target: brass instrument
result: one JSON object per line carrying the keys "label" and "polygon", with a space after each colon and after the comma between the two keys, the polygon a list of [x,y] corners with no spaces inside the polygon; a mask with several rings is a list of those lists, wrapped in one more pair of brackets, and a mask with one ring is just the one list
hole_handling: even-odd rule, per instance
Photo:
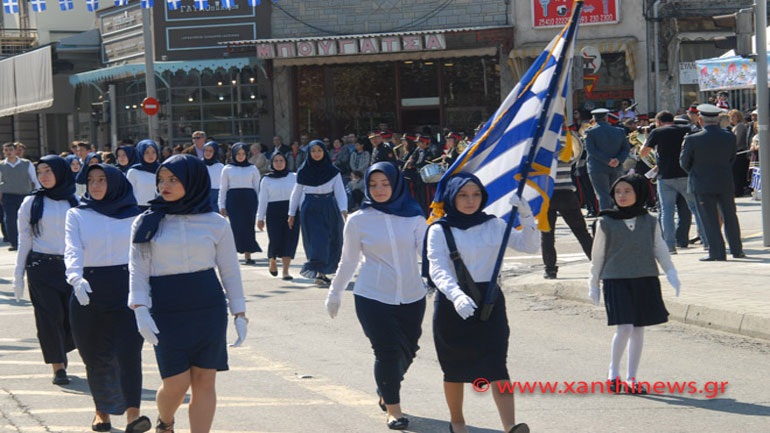
{"label": "brass instrument", "polygon": [[[570,130],[566,131],[571,137],[571,157],[568,164],[573,164],[579,158],[582,153],[584,149],[584,140],[577,132]],[[560,136],[560,139],[566,147],[566,134]]]}
{"label": "brass instrument", "polygon": [[458,154],[462,154],[467,147],[470,143],[468,142],[467,138],[463,138],[456,146],[458,151]]}

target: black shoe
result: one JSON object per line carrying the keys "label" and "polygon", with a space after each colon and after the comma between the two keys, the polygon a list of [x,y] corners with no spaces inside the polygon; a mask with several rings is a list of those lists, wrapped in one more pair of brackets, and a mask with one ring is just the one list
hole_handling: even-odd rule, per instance
{"label": "black shoe", "polygon": [[274,277],[278,275],[278,271],[276,270],[269,270],[269,272],[273,277],[274,275]]}
{"label": "black shoe", "polygon": [[291,275],[286,275],[282,277],[282,280],[286,281],[290,281],[294,279],[293,278]]}
{"label": "black shoe", "polygon": [[699,261],[705,262],[712,261],[726,261],[726,258],[722,257],[723,258],[715,258],[708,256],[704,256],[699,259]]}
{"label": "black shoe", "polygon": [[151,429],[152,425],[150,419],[145,416],[141,416],[127,425],[126,424],[125,433],[142,433],[147,431]]}
{"label": "black shoe", "polygon": [[644,395],[648,394],[648,393],[644,386],[638,383],[630,383],[628,387],[628,392],[629,394],[640,395]]}
{"label": "black shoe", "polygon": [[387,425],[389,429],[394,430],[403,430],[407,428],[408,428],[409,422],[408,418],[404,417],[400,417],[402,418],[394,419],[392,420],[387,422]]}
{"label": "black shoe", "polygon": [[733,258],[739,259],[741,258],[745,258],[747,257],[745,253],[741,252],[742,253],[734,254],[733,253]]}
{"label": "black shoe", "polygon": [[170,423],[167,424],[161,421],[160,417],[158,417],[157,420],[156,429],[156,433],[174,433],[174,423],[173,419]]}
{"label": "black shoe", "polygon": [[70,380],[67,375],[66,370],[62,369],[60,369],[55,372],[52,382],[55,385],[66,385],[70,383]]}
{"label": "black shoe", "polygon": [[511,428],[508,432],[509,433],[529,433],[530,431],[528,425],[524,423],[520,423]]}
{"label": "black shoe", "polygon": [[93,422],[92,420],[91,430],[97,432],[107,432],[111,431],[112,427],[110,422],[102,422],[96,423],[96,418],[95,416]]}
{"label": "black shoe", "polygon": [[544,279],[557,279],[557,273],[555,272],[550,272],[546,271],[543,276]]}
{"label": "black shoe", "polygon": [[17,251],[18,249],[17,247],[13,246],[12,246],[8,248],[8,251]]}
{"label": "black shoe", "polygon": [[255,260],[251,259],[246,259],[244,262],[245,265],[254,265],[256,263]]}

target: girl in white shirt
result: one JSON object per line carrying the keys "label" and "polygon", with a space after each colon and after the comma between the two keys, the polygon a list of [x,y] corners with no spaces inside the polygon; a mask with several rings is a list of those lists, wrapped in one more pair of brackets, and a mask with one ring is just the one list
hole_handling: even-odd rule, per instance
{"label": "girl in white shirt", "polygon": [[249,146],[240,142],[233,145],[231,151],[231,160],[223,169],[221,175],[218,206],[221,214],[229,218],[230,225],[235,239],[237,252],[245,255],[245,264],[255,264],[250,254],[263,251],[256,240],[255,227],[260,179],[260,175],[256,167],[247,160]]}
{"label": "girl in white shirt", "polygon": [[141,353],[143,341],[137,330],[134,315],[127,305],[129,285],[128,261],[131,227],[134,217],[140,213],[131,185],[120,170],[106,163],[87,167],[84,175],[87,180],[87,195],[81,198],[81,204],[67,212],[65,238],[65,258],[67,281],[73,288],[74,295],[70,300],[70,322],[75,343],[85,364],[89,387],[97,411],[91,427],[95,431],[111,431],[110,415],[127,414],[126,432],[137,433],[149,430],[152,426],[149,418],[140,415],[142,384]]}
{"label": "girl in white shirt", "polygon": [[374,371],[380,407],[387,412],[387,426],[392,429],[407,429],[409,421],[402,413],[400,405],[400,384],[417,351],[425,305],[426,290],[417,264],[427,226],[420,205],[410,196],[405,180],[394,164],[380,161],[369,168],[365,176],[365,197],[360,210],[352,214],[345,224],[342,257],[328,294],[326,302],[327,311],[334,319],[340,306],[343,292],[360,264],[361,268],[354,289],[356,313],[360,323],[373,348],[376,357]]}
{"label": "girl in white shirt", "polygon": [[125,175],[132,166],[137,163],[137,155],[136,148],[132,145],[123,145],[125,146],[118,147],[116,151],[116,167]]}
{"label": "girl in white shirt", "polygon": [[45,363],[52,365],[54,375],[53,384],[64,385],[70,383],[66,371],[67,353],[75,348],[70,329],[69,314],[69,300],[72,290],[65,277],[64,252],[65,248],[64,235],[66,212],[78,204],[73,173],[64,158],[49,155],[41,158],[37,165],[37,174],[41,187],[25,198],[18,211],[19,246],[13,283],[16,300],[20,299],[23,293],[25,269],[27,274],[30,299],[34,307],[37,335]]}
{"label": "girl in white shirt", "polygon": [[347,195],[338,169],[333,165],[322,141],[313,139],[308,146],[309,156],[297,172],[297,183],[294,187],[290,201],[288,224],[293,227],[297,210],[300,209],[300,223],[304,249],[307,260],[300,273],[307,278],[314,278],[317,286],[328,287],[331,281],[326,275],[335,271],[341,256],[343,221],[347,214]]}
{"label": "girl in white shirt", "polygon": [[267,220],[269,271],[271,275],[277,276],[277,258],[280,257],[282,261],[283,280],[292,280],[293,278],[289,273],[289,268],[297,248],[299,236],[299,224],[291,228],[288,225],[286,216],[288,213],[290,196],[296,183],[296,174],[288,171],[286,158],[283,154],[275,153],[271,161],[271,169],[262,180],[260,185],[257,215],[257,226],[259,230],[264,230],[266,218]]}
{"label": "girl in white shirt", "polygon": [[160,164],[158,163],[159,147],[153,140],[146,139],[139,142],[136,147],[136,151],[139,162],[131,167],[128,171],[126,175],[133,188],[138,205],[141,210],[145,210],[149,208],[149,202],[156,197],[156,193],[155,174]]}
{"label": "girl in white shirt", "polygon": [[[174,155],[165,161],[158,170],[157,181],[160,197],[152,201],[150,209],[136,218],[132,228],[132,241],[129,259],[130,285],[128,304],[134,311],[139,331],[145,340],[155,345],[155,353],[163,383],[157,393],[159,416],[155,432],[173,432],[174,416],[189,388],[191,392],[189,412],[190,429],[195,432],[209,432],[212,424],[216,405],[215,384],[216,372],[228,369],[226,342],[227,307],[234,316],[238,339],[233,345],[240,345],[246,335],[245,299],[232,232],[224,218],[214,212],[208,199],[210,184],[205,164],[193,155]],[[220,281],[214,268],[218,270]]]}
{"label": "girl in white shirt", "polygon": [[207,167],[211,181],[210,200],[213,209],[218,209],[218,202],[220,187],[221,175],[224,165],[219,160],[219,146],[216,142],[210,141],[205,144],[203,148],[204,158],[203,160]]}
{"label": "girl in white shirt", "polygon": [[[467,433],[462,407],[464,383],[470,383],[479,378],[488,379],[505,433],[529,433],[528,425],[515,423],[514,394],[501,392],[497,382],[510,380],[506,364],[508,351],[509,329],[504,296],[499,289],[489,319],[481,322],[477,308],[481,307],[490,288],[497,288],[490,281],[506,227],[506,221],[484,212],[488,198],[485,188],[477,177],[468,173],[458,173],[449,178],[441,198],[446,214],[428,229],[424,263],[428,263],[430,277],[438,290],[435,301],[433,326],[435,347],[444,376],[444,393],[450,413],[450,428],[457,433]],[[528,203],[513,195],[512,205],[517,205],[522,229],[511,231],[507,247],[529,253],[537,252],[539,245],[539,235]],[[456,268],[451,258],[444,227],[448,228],[455,241],[457,249],[472,280],[472,285],[458,278]]]}

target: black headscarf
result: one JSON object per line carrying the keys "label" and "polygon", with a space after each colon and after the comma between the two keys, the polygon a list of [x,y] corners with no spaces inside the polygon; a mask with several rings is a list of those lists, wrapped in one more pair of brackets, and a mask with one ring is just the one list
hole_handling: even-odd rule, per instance
{"label": "black headscarf", "polygon": [[[307,150],[307,157],[297,171],[297,183],[306,186],[319,186],[329,181],[339,174],[339,170],[334,166],[322,140],[314,140],[309,143]],[[312,158],[311,151],[314,146],[318,146],[323,151],[324,155],[320,161],[317,161]]]}
{"label": "black headscarf", "polygon": [[[155,174],[161,164],[158,161],[160,157],[160,151],[158,146],[152,139],[144,139],[137,144],[136,149],[138,163],[131,166],[131,168]],[[144,152],[150,147],[154,148],[157,156],[155,161],[152,163],[145,162],[144,157]]]}
{"label": "black headscarf", "polygon": [[81,202],[78,208],[83,209],[92,209],[101,214],[112,218],[121,219],[133,217],[137,215],[141,212],[137,206],[137,202],[133,192],[132,185],[118,168],[103,163],[87,167],[85,174],[86,178],[93,169],[100,169],[104,171],[107,181],[107,188],[105,196],[100,200],[95,200],[91,196],[89,191],[81,198]]}
{"label": "black headscarf", "polygon": [[[601,216],[607,216],[614,219],[628,219],[647,214],[648,213],[644,206],[647,201],[649,194],[649,186],[646,178],[638,174],[628,174],[617,179],[613,183],[610,189],[613,202],[616,205],[611,209],[603,210],[598,214]],[[614,193],[615,187],[621,182],[625,182],[631,184],[636,196],[636,201],[632,206],[624,207],[620,207],[615,200]]]}
{"label": "black headscarf", "polygon": [[38,224],[43,215],[44,209],[44,197],[57,201],[62,200],[68,200],[72,208],[78,204],[75,194],[75,185],[74,174],[64,158],[53,155],[48,155],[40,159],[38,164],[47,164],[51,169],[55,175],[56,183],[54,187],[50,189],[42,187],[31,192],[34,197],[31,208],[30,220],[33,236],[38,237],[40,233]]}
{"label": "black headscarf", "polygon": [[120,171],[124,173],[128,171],[128,169],[138,162],[137,159],[137,150],[134,146],[128,145],[119,147],[116,151],[116,161],[117,159],[117,153],[123,150],[128,160],[127,164],[123,166],[116,162],[116,166]]}
{"label": "black headscarf", "polygon": [[[208,213],[213,211],[209,198],[210,190],[210,178],[206,167],[203,161],[191,155],[181,154],[171,156],[161,164],[159,168],[167,168],[179,179],[185,189],[185,195],[177,201],[167,202],[160,196],[150,201],[150,208],[139,216],[140,220],[133,241],[135,243],[141,243],[150,241],[157,231],[161,220],[166,214],[182,215]],[[156,173],[156,185],[158,176]]]}
{"label": "black headscarf", "polygon": [[[252,165],[249,161],[248,157],[249,155],[249,148],[250,146],[246,143],[240,142],[236,142],[231,148],[231,161],[227,164],[236,166],[245,167]],[[240,162],[236,161],[236,155],[242,148],[245,153],[245,157],[244,161]]]}
{"label": "black headscarf", "polygon": [[[469,173],[461,172],[451,176],[445,186],[442,197],[440,199],[443,203],[445,215],[437,221],[462,230],[466,230],[496,217],[488,214],[483,211],[486,206],[488,199],[488,194],[485,188],[481,182],[475,175]],[[472,182],[478,185],[482,194],[482,200],[478,210],[474,214],[470,215],[465,214],[456,209],[455,204],[455,199],[461,188],[465,186],[468,182]]]}
{"label": "black headscarf", "polygon": [[[423,210],[406,187],[406,182],[403,176],[394,164],[390,162],[378,162],[369,167],[364,177],[365,193],[365,197],[361,205],[361,209],[371,207],[385,213],[403,217],[424,216]],[[390,184],[392,190],[392,194],[389,200],[383,203],[376,202],[371,196],[369,189],[369,182],[371,174],[375,172],[379,172],[384,174],[387,178]]]}
{"label": "black headscarf", "polygon": [[90,161],[95,158],[97,159],[98,163],[102,163],[102,159],[100,154],[96,152],[90,152],[86,157],[80,170],[76,176],[75,175],[75,180],[76,184],[85,185],[87,182],[87,176],[86,172]]}
{"label": "black headscarf", "polygon": [[[204,157],[203,162],[208,166],[210,166],[220,162],[219,159],[219,144],[213,141],[210,141],[203,145],[204,153]],[[205,147],[211,147],[214,151],[212,158],[209,159],[205,158]],[[247,156],[248,159],[248,153]]]}
{"label": "black headscarf", "polygon": [[[270,161],[270,171],[265,175],[268,177],[277,178],[281,178],[287,176],[289,172],[288,168],[288,164],[285,155],[279,153],[275,153],[272,157]],[[279,156],[284,159],[285,162],[283,170],[276,170],[273,164],[276,156]]]}

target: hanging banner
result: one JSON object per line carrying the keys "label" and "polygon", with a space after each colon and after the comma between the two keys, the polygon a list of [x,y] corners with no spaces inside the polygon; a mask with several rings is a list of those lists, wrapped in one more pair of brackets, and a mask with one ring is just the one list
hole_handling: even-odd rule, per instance
{"label": "hanging banner", "polygon": [[[531,5],[533,20],[533,26],[537,28],[560,27],[564,26],[569,19],[572,13],[573,0],[532,0]],[[619,22],[619,0],[584,0],[584,5],[582,9],[580,20],[580,25],[614,24]]]}
{"label": "hanging banner", "polygon": [[701,91],[753,88],[756,83],[756,64],[750,59],[746,59],[739,56],[734,57],[707,59],[695,61],[698,71],[698,83]]}

